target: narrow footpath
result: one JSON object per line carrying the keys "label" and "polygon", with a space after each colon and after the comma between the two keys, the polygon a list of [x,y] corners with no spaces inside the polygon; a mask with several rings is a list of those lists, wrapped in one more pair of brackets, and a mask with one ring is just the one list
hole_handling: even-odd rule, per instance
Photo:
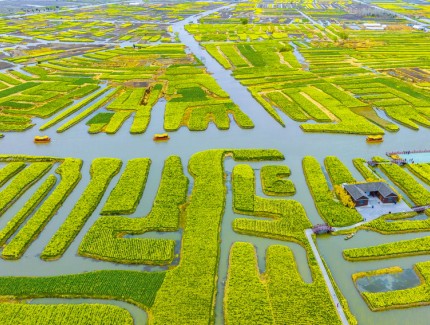
{"label": "narrow footpath", "polygon": [[340,318],[343,324],[348,325],[349,323],[342,307],[329,277],[320,255],[312,237],[313,232],[312,229],[306,229],[305,234],[311,247],[323,276],[333,301],[335,305]]}

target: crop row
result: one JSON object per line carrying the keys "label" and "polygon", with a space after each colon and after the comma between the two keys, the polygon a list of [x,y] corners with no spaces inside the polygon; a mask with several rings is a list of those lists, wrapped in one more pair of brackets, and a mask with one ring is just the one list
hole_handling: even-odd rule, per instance
{"label": "crop row", "polygon": [[68,158],[57,168],[56,173],[61,174],[61,181],[48,198],[43,203],[32,217],[9,243],[7,244],[2,253],[2,257],[6,259],[19,259],[28,247],[37,237],[54,215],[81,179],[81,175],[80,171],[82,164],[82,160],[72,158]]}
{"label": "crop row", "polygon": [[159,188],[150,213],[146,217],[138,218],[129,218],[108,216],[100,218],[91,228],[84,238],[79,248],[79,254],[99,259],[123,263],[146,264],[155,264],[160,265],[169,264],[173,260],[175,244],[174,240],[138,238],[124,238],[124,234],[135,235],[151,231],[176,231],[179,227],[179,218],[182,210],[181,205],[185,203],[187,191],[188,180],[184,175],[180,158],[176,156],[171,156],[166,161]]}
{"label": "crop row", "polygon": [[226,324],[239,324],[245,320],[249,321],[252,324],[274,324],[274,318],[272,308],[269,297],[267,284],[262,281],[258,269],[255,249],[251,243],[235,242],[232,246],[230,250],[228,274],[225,287],[224,304],[224,316]]}
{"label": "crop row", "polygon": [[165,277],[165,272],[145,272],[114,270],[104,270],[102,271],[87,272],[80,274],[75,274],[55,276],[39,277],[22,277],[12,276],[0,278],[0,294],[3,296],[12,296],[24,299],[29,298],[86,298],[118,300],[123,301],[130,302],[137,305],[141,308],[150,308],[154,302],[155,297]]}
{"label": "crop row", "polygon": [[284,178],[290,177],[291,172],[288,166],[283,166],[279,165],[277,166],[271,165],[261,167],[261,173],[260,173],[262,188],[263,192],[267,195],[277,195],[281,196],[286,195],[294,195],[295,191],[295,187],[292,181]]}
{"label": "crop row", "polygon": [[36,162],[31,164],[26,168],[16,175],[8,185],[0,193],[0,216],[17,200],[25,193],[25,191],[41,178],[43,175],[47,173],[52,166],[52,163],[46,162]]}
{"label": "crop row", "polygon": [[102,96],[102,98],[98,100],[89,107],[65,123],[56,130],[60,133],[65,131],[75,125],[105,104],[111,97],[115,95],[116,92],[120,90],[120,86],[112,91],[106,96]]}
{"label": "crop row", "polygon": [[362,221],[361,215],[354,209],[346,207],[339,202],[334,201],[334,197],[328,186],[327,182],[318,161],[312,157],[308,156],[303,159],[303,168],[307,183],[314,200],[317,209],[322,219],[331,225],[336,226],[345,226],[357,223],[357,222]]}
{"label": "crop row", "polygon": [[341,322],[336,311],[335,305],[327,288],[320,270],[308,243],[305,247],[312,276],[312,283],[305,283],[299,271],[293,253],[289,247],[277,245],[270,246],[267,250],[266,257],[266,269],[267,283],[275,320],[275,324],[309,324],[313,323],[326,324],[340,324]]}
{"label": "crop row", "polygon": [[360,173],[366,181],[370,182],[371,181],[378,181],[381,179],[374,172],[367,164],[366,160],[362,158],[353,158],[353,163],[355,167]]}
{"label": "crop row", "polygon": [[141,105],[137,107],[137,110],[135,114],[133,122],[130,129],[130,133],[137,134],[144,133],[149,125],[151,114],[152,109],[162,94],[162,84],[156,84],[153,88],[152,86],[149,96],[146,101],[145,105]]}
{"label": "crop row", "polygon": [[417,205],[425,205],[430,204],[430,192],[416,180],[415,180],[413,176],[408,173],[401,167],[395,164],[383,163],[378,165],[381,170],[398,186],[402,189],[413,202]]}
{"label": "crop row", "polygon": [[98,158],[93,161],[90,170],[91,180],[68,216],[57,232],[56,232],[42,252],[41,258],[45,260],[59,259],[79,232],[98,205],[104,193],[112,178],[118,173],[122,163],[121,160],[112,158]]}
{"label": "crop row", "polygon": [[208,75],[202,68],[182,66],[184,67],[169,67],[163,77],[167,81],[166,96],[168,102],[165,109],[164,122],[164,129],[168,131],[173,131],[178,129],[182,126],[187,126],[190,130],[199,131],[205,130],[208,126],[209,122],[213,122],[220,129],[228,129],[230,125],[229,113],[234,118],[239,127],[244,128],[252,128],[253,124],[250,118],[235,104],[231,100],[210,75]]}
{"label": "crop row", "polygon": [[274,92],[270,92],[266,94],[266,97],[277,107],[286,114],[292,119],[296,121],[307,121],[310,117],[303,111],[301,106],[294,101],[288,98],[283,92],[276,91]]}
{"label": "crop row", "polygon": [[45,181],[35,193],[31,197],[18,212],[18,213],[14,215],[12,219],[10,219],[4,228],[0,232],[0,246],[3,246],[6,242],[20,226],[24,221],[44,199],[52,189],[57,182],[57,178],[53,175],[49,175]]}
{"label": "crop row", "polygon": [[19,172],[26,167],[25,163],[21,162],[11,162],[13,163],[9,163],[1,169],[0,170],[0,187],[4,185],[7,181],[13,177]]}
{"label": "crop row", "polygon": [[412,211],[413,212],[405,212],[389,214],[380,217],[368,223],[364,224],[359,227],[362,229],[367,229],[375,231],[384,234],[404,233],[417,232],[430,231],[430,219],[428,218],[424,220],[408,220],[414,217],[418,214]]}
{"label": "crop row", "polygon": [[[191,158],[188,166],[190,174],[194,177],[194,185],[190,201],[184,217],[185,227],[182,238],[181,259],[179,266],[172,270],[167,271],[163,284],[159,290],[152,309],[155,324],[166,324],[171,323],[190,324],[205,323],[214,317],[213,310],[216,288],[216,276],[218,268],[219,231],[225,204],[226,189],[223,179],[223,164],[224,150],[210,150],[194,154]],[[191,281],[184,281],[184,279],[194,279]]]}
{"label": "crop row", "polygon": [[302,124],[301,127],[304,131],[311,132],[329,132],[359,134],[383,134],[383,130],[363,117],[352,112],[349,108],[333,97],[314,87],[308,87],[303,89],[303,92],[315,101],[329,110],[338,122],[333,124]]}
{"label": "crop row", "polygon": [[137,158],[128,161],[127,165],[118,182],[110,194],[101,212],[102,215],[125,214],[131,214],[135,211],[143,193],[146,184],[147,176],[148,175],[151,162],[149,158]]}
{"label": "crop row", "polygon": [[111,88],[107,87],[105,88],[100,90],[91,95],[74,105],[68,108],[46,123],[39,128],[40,130],[44,130],[54,125],[60,121],[74,113],[82,108],[110,89]]}
{"label": "crop row", "polygon": [[333,156],[327,156],[324,160],[324,164],[331,181],[332,185],[340,185],[344,183],[355,183],[356,181],[350,172],[342,162],[337,157]]}
{"label": "crop row", "polygon": [[415,164],[408,164],[407,167],[411,172],[422,180],[426,183],[430,185],[430,165],[427,163],[423,163],[419,164],[413,163]]}
{"label": "crop row", "polygon": [[[167,271],[165,279],[158,293],[152,309],[155,324],[178,323],[184,324],[195,323],[207,323],[214,319],[214,308],[216,293],[216,278],[218,267],[220,226],[225,204],[226,188],[224,183],[223,160],[225,154],[232,154],[236,160],[236,150],[224,150],[210,150],[194,154],[189,161],[189,171],[194,179],[194,185],[189,204],[184,217],[185,228],[183,232],[180,263],[177,268]],[[249,157],[254,160],[279,159],[281,152],[273,150],[247,150],[241,152],[239,156],[243,159]],[[193,279],[193,281],[184,281],[184,279]]]}
{"label": "crop row", "polygon": [[232,176],[233,188],[233,208],[235,212],[248,215],[261,216],[274,219],[269,221],[252,218],[238,218],[233,221],[233,228],[236,232],[245,234],[300,242],[306,239],[303,236],[304,229],[309,228],[311,225],[301,204],[293,200],[282,200],[261,198],[255,195],[255,177],[254,172],[249,165],[236,165],[233,170]]}
{"label": "crop row", "polygon": [[298,92],[297,89],[291,89],[293,90],[287,89],[289,90],[284,90],[284,94],[285,93],[293,99],[301,108],[304,111],[311,117],[316,121],[321,122],[332,122],[332,120],[314,103],[304,96],[302,92]]}
{"label": "crop row", "polygon": [[132,112],[128,111],[117,111],[112,117],[107,125],[105,126],[104,131],[108,134],[113,134],[117,132],[121,127],[126,120],[131,116]]}
{"label": "crop row", "polygon": [[232,173],[233,193],[233,207],[235,211],[239,212],[243,212],[250,213],[254,212],[255,183],[254,170],[248,165],[241,164],[235,166]]}
{"label": "crop row", "polygon": [[63,304],[45,305],[18,303],[13,304],[9,303],[2,303],[0,306],[0,323],[5,325],[22,324],[64,324],[64,323],[80,325],[89,324],[99,325],[106,324],[119,324],[130,325],[134,324],[133,318],[127,310],[114,305],[92,304],[79,304],[75,305],[71,304]]}
{"label": "crop row", "polygon": [[358,261],[378,259],[389,258],[394,258],[402,256],[412,255],[429,254],[430,252],[430,237],[421,237],[423,238],[418,238],[407,240],[398,241],[374,246],[359,248],[353,248],[344,250],[343,253],[344,258],[351,261]]}

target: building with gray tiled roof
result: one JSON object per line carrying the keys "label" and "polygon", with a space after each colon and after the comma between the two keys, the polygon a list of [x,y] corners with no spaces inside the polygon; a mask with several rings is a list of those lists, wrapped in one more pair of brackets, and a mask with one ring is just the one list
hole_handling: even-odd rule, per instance
{"label": "building with gray tiled roof", "polygon": [[364,206],[368,205],[369,197],[378,197],[381,202],[386,203],[395,203],[399,201],[399,196],[391,189],[389,185],[384,182],[367,182],[369,183],[353,184],[347,184],[343,185],[344,188],[348,193],[350,195],[356,206]]}

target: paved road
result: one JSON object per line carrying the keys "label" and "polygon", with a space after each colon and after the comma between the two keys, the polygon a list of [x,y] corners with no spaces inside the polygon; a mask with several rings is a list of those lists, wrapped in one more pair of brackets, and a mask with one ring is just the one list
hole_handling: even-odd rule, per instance
{"label": "paved road", "polygon": [[312,236],[313,232],[312,229],[306,229],[305,234],[309,242],[323,276],[333,301],[335,305],[340,318],[343,324],[348,325],[349,323],[337,296],[333,286],[322,261],[321,257],[313,240]]}

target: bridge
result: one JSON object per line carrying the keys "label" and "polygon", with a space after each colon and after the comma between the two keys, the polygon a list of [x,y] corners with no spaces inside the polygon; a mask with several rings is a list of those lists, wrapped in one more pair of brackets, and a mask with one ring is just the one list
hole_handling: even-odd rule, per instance
{"label": "bridge", "polygon": [[424,212],[425,210],[430,208],[430,205],[426,205],[424,206],[418,206],[412,207],[412,210],[416,212]]}
{"label": "bridge", "polygon": [[314,226],[313,226],[312,230],[314,234],[321,234],[330,233],[334,231],[335,229],[332,227],[326,224],[318,224]]}

